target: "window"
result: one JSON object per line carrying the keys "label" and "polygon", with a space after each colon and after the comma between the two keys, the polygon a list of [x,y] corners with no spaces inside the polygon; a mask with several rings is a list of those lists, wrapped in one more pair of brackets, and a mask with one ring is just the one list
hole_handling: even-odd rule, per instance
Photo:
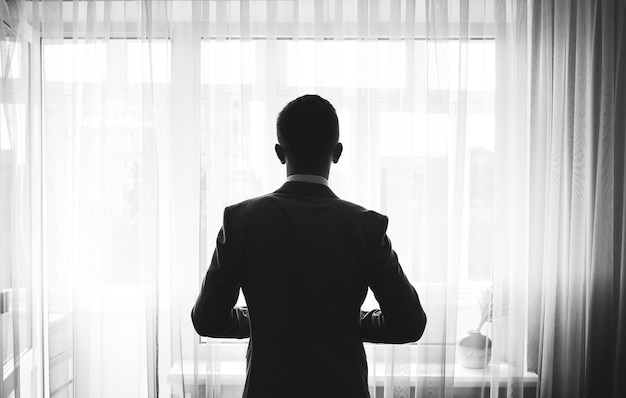
{"label": "window", "polygon": [[[213,350],[208,341],[229,346],[218,358],[243,366],[240,342],[197,339],[186,316],[209,264],[224,206],[277,189],[284,180],[284,171],[273,153],[276,114],[290,99],[314,91],[329,99],[337,108],[345,151],[340,162],[331,171],[331,187],[341,197],[390,216],[389,234],[407,275],[414,282],[429,313],[438,314],[449,283],[458,283],[457,333],[443,329],[445,322],[432,322],[432,334],[461,334],[476,327],[480,318],[478,303],[483,288],[490,287],[495,133],[494,107],[495,43],[491,38],[441,41],[344,38],[314,41],[312,36],[268,38],[262,34],[245,39],[223,35],[200,36],[190,26],[173,23],[170,38],[147,41],[132,39],[43,41],[44,132],[46,136],[49,313],[55,315],[50,329],[58,332],[50,347],[66,353],[67,364],[79,339],[93,335],[107,355],[124,350],[136,354],[138,364],[142,354],[128,347],[146,347],[145,338],[156,338],[164,347],[184,340],[171,365],[194,357],[193,349]],[[169,330],[178,321],[181,329],[153,336],[144,332],[154,304],[148,301],[158,296],[160,331]],[[103,374],[131,377],[136,369],[113,367],[102,370]],[[120,323],[140,332],[118,345]],[[458,255],[460,274],[451,279],[446,268],[454,255]],[[444,359],[431,349],[423,359],[430,364]],[[460,210],[464,217],[461,223],[452,225],[453,211]],[[439,342],[420,342],[411,353]],[[377,306],[370,293],[363,308]],[[462,158],[464,175],[458,177],[456,165]],[[456,151],[460,137],[465,136],[465,146]],[[194,346],[190,346],[184,336],[193,336]],[[158,288],[150,285],[158,272]],[[242,294],[238,305],[246,305]]]}
{"label": "window", "polygon": [[[454,173],[457,153],[452,150],[460,133],[465,135],[463,200],[460,260],[461,264],[458,330],[460,334],[477,327],[480,314],[478,303],[482,290],[490,286],[491,270],[495,127],[494,102],[495,80],[495,42],[489,38],[461,43],[457,40],[434,43],[417,40],[410,43],[400,40],[331,40],[315,41],[308,38],[268,40],[259,37],[247,40],[206,38],[201,42],[201,135],[202,145],[201,198],[201,243],[200,276],[209,264],[216,234],[221,225],[222,209],[227,205],[273,190],[281,184],[284,173],[273,157],[272,147],[275,140],[275,116],[270,110],[278,110],[290,100],[306,92],[319,92],[331,100],[339,113],[341,138],[346,148],[340,163],[331,170],[331,187],[342,197],[374,209],[390,217],[389,233],[406,273],[416,283],[438,283],[445,288],[448,253],[445,245],[453,232],[448,229]],[[368,167],[367,195],[358,186],[361,167]],[[360,99],[366,92],[368,112],[357,114]],[[375,307],[375,301],[370,292],[364,307]],[[459,81],[460,61],[465,72],[466,84]],[[461,102],[465,106],[466,120],[458,115]],[[246,301],[241,294],[238,305]],[[279,60],[275,64],[269,60],[273,57]]]}

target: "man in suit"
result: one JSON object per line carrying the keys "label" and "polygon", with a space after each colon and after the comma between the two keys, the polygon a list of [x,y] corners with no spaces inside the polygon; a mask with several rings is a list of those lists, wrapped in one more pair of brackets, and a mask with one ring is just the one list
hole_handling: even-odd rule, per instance
{"label": "man in suit", "polygon": [[[388,219],[384,216],[338,198],[327,185],[331,162],[336,164],[342,154],[336,110],[328,101],[316,95],[304,95],[287,104],[278,117],[276,154],[287,171],[287,181],[276,192],[226,207],[211,263],[192,313],[192,321],[198,334],[211,337],[250,338],[247,356],[247,376],[243,397],[368,397],[367,366],[363,342],[386,343],[404,343],[417,341],[425,330],[426,318],[417,294],[403,272],[386,232]],[[360,310],[369,286],[382,309],[365,312]],[[248,308],[236,308],[240,286],[245,296]]]}

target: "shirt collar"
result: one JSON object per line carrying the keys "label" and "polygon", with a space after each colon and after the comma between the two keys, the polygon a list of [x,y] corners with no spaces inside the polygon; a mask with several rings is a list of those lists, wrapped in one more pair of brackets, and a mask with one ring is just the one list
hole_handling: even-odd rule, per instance
{"label": "shirt collar", "polygon": [[323,185],[328,186],[328,181],[327,179],[323,177],[318,175],[302,174],[293,174],[289,176],[288,175],[287,182],[297,181],[302,182],[314,183]]}

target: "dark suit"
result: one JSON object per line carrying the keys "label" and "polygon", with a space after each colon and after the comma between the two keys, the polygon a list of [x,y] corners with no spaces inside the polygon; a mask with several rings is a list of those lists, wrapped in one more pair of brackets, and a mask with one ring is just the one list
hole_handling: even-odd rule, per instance
{"label": "dark suit", "polygon": [[[362,342],[401,343],[416,341],[421,337],[426,323],[426,318],[415,290],[403,273],[386,233],[388,218],[338,198],[325,185],[303,182],[287,182],[276,192],[228,207],[224,212],[223,226],[218,235],[214,255],[192,314],[193,325],[200,336],[250,338],[247,359],[247,376],[244,397],[368,397],[367,364]],[[382,309],[367,313],[359,311],[370,286]],[[249,308],[234,308],[241,286]]]}

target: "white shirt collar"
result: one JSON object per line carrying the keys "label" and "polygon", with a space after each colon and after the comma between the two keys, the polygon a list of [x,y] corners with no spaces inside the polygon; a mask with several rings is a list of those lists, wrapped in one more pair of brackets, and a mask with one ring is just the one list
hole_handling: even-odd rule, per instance
{"label": "white shirt collar", "polygon": [[303,182],[322,184],[323,185],[328,186],[329,184],[327,179],[323,177],[318,175],[302,174],[295,174],[288,176],[287,181],[288,182],[296,181]]}

